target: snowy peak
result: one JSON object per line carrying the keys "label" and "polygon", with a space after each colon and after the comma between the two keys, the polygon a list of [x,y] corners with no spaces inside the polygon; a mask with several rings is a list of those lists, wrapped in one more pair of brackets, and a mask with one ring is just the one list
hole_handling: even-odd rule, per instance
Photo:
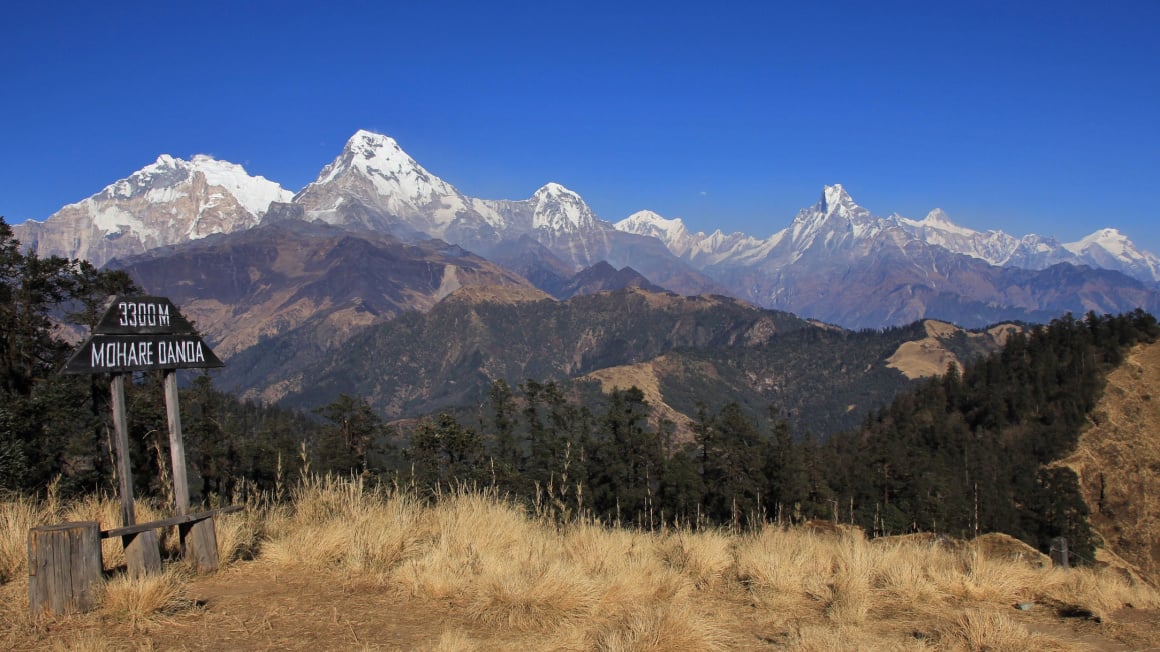
{"label": "snowy peak", "polygon": [[532,205],[532,227],[536,230],[569,233],[591,230],[597,227],[598,220],[590,208],[578,194],[557,183],[550,182],[535,192],[530,201]]}
{"label": "snowy peak", "polygon": [[1116,255],[1122,255],[1134,248],[1128,238],[1114,228],[1106,228],[1097,231],[1076,242],[1064,244],[1064,247],[1078,255],[1097,247]]}
{"label": "snowy peak", "polygon": [[399,153],[405,155],[394,139],[388,136],[361,129],[354,133],[346,144],[345,148],[355,152],[369,159],[377,156],[380,151],[386,151],[390,153]]}
{"label": "snowy peak", "polygon": [[954,223],[946,212],[940,208],[935,208],[928,213],[923,220],[913,220],[896,214],[890,219],[917,237],[931,244],[938,244],[943,247],[947,238],[969,239],[989,236],[990,234],[981,234],[971,229],[960,226]]}
{"label": "snowy peak", "polygon": [[740,262],[749,261],[761,255],[767,248],[769,241],[756,239],[743,233],[726,234],[719,229],[708,235],[703,232],[690,233],[681,218],[667,219],[652,211],[642,210],[614,225],[617,230],[643,236],[653,237],[661,241],[674,254],[697,265],[706,266],[729,260]]}
{"label": "snowy peak", "polygon": [[668,219],[652,211],[646,210],[641,210],[614,225],[617,230],[643,236],[656,238],[666,245],[671,252],[680,257],[685,257],[698,242],[707,239],[703,233],[691,235],[680,218]]}
{"label": "snowy peak", "polygon": [[288,201],[293,195],[276,183],[259,176],[250,176],[242,166],[201,154],[195,155],[190,162],[162,153],[155,162],[108,186],[90,199],[123,200],[142,197],[153,203],[165,203],[190,192],[186,186],[194,181],[199,174],[206,185],[226,190],[246,211],[255,216],[262,215],[273,201]]}
{"label": "snowy peak", "polygon": [[307,218],[334,224],[358,224],[373,230],[400,231],[410,235],[422,234],[443,239],[455,225],[499,225],[504,220],[485,202],[466,197],[450,184],[425,169],[402,149],[392,137],[360,129],[347,142],[339,156],[322,170],[317,178],[295,196],[294,203],[303,207]]}
{"label": "snowy peak", "polygon": [[646,210],[640,210],[614,225],[618,230],[639,235],[655,237],[668,245],[689,236],[683,221],[679,218],[667,219],[652,211]]}
{"label": "snowy peak", "polygon": [[371,182],[371,189],[380,196],[393,196],[405,201],[426,203],[431,197],[458,194],[451,185],[427,171],[403,150],[393,138],[364,130],[358,130],[347,142],[341,154],[330,164],[323,169],[315,182],[311,186],[326,184],[352,174],[365,178]]}
{"label": "snowy peak", "polygon": [[154,189],[173,187],[188,180],[190,175],[189,164],[163,153],[155,162],[107,186],[99,193],[89,199],[103,198],[108,200],[129,199]]}
{"label": "snowy peak", "polygon": [[578,202],[583,203],[579,195],[576,193],[556,182],[548,182],[533,194],[532,200],[542,202],[559,200],[567,202]]}
{"label": "snowy peak", "polygon": [[1120,270],[1141,280],[1160,281],[1160,258],[1149,252],[1139,250],[1130,239],[1115,228],[1105,228],[1091,234],[1078,241],[1062,245],[1062,249],[1074,255],[1080,262],[1097,267]]}
{"label": "snowy peak", "polygon": [[841,184],[825,185],[817,203],[811,207],[800,210],[789,229],[794,239],[807,238],[821,230],[848,230],[859,224],[863,224],[874,220],[870,212],[857,204]]}
{"label": "snowy peak", "polygon": [[857,204],[841,184],[825,185],[819,202],[814,207],[813,211],[825,217],[838,216],[848,220],[865,219],[869,217],[871,213]]}
{"label": "snowy peak", "polygon": [[287,202],[293,194],[263,177],[250,176],[242,166],[198,154],[189,161],[163,154],[152,163],[109,185],[89,198],[66,206],[43,222],[28,221],[21,230],[22,241],[35,246],[39,254],[86,259],[98,266],[115,257],[140,253],[153,248],[201,238],[215,233],[228,233],[255,226],[273,202]]}
{"label": "snowy peak", "polygon": [[820,199],[822,210],[828,211],[835,207],[853,203],[852,197],[847,193],[842,184],[825,185]]}
{"label": "snowy peak", "polygon": [[865,235],[878,222],[868,210],[858,205],[840,184],[824,186],[820,199],[812,207],[801,210],[787,229],[773,236],[778,242],[782,241],[795,252],[795,259],[816,243],[828,249],[848,246],[852,241]]}
{"label": "snowy peak", "polygon": [[243,207],[255,216],[260,216],[266,212],[272,202],[286,202],[291,200],[293,193],[274,182],[268,180],[261,176],[250,176],[241,165],[214,159],[208,155],[194,155],[190,165],[193,172],[202,174],[209,185],[225,189],[238,200]]}
{"label": "snowy peak", "polygon": [[929,212],[922,222],[926,225],[934,227],[940,227],[955,226],[943,209],[939,208],[935,208]]}

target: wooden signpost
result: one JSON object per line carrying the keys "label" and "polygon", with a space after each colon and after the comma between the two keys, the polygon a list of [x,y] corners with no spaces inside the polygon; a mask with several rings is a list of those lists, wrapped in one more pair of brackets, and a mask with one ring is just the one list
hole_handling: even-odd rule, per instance
{"label": "wooden signpost", "polygon": [[64,373],[112,373],[111,392],[123,526],[135,525],[124,396],[124,375],[136,371],[163,370],[175,496],[179,514],[188,513],[189,496],[176,385],[176,370],[186,368],[210,368],[224,366],[203,341],[191,323],[183,317],[168,298],[148,296],[130,297],[117,296],[88,340],[75,352],[64,367]]}
{"label": "wooden signpost", "polygon": [[[177,524],[185,555],[193,559],[201,573],[216,570],[218,563],[212,512],[189,514],[189,492],[177,392],[176,369],[209,368],[224,366],[168,298],[148,296],[117,296],[89,338],[66,363],[63,373],[110,373],[113,422],[122,527],[98,533],[101,538],[119,535],[124,543],[129,574],[135,577],[161,569],[157,529]],[[177,517],[149,523],[136,524],[124,389],[125,377],[134,371],[163,371],[173,478]],[[88,602],[88,579],[91,575],[91,523],[69,523],[31,530],[29,535],[30,603],[34,615],[45,609],[58,613],[84,607]],[[99,572],[99,539],[95,553]],[[72,564],[74,559],[82,559],[84,564]],[[65,544],[73,549],[60,549]]]}

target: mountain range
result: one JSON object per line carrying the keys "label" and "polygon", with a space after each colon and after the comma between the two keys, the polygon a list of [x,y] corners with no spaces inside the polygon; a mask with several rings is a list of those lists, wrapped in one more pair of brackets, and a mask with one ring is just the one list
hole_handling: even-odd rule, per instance
{"label": "mountain range", "polygon": [[523,201],[471,198],[421,166],[388,136],[359,130],[315,180],[293,195],[273,182],[246,174],[240,166],[199,155],[189,162],[167,156],[40,222],[29,221],[15,227],[17,238],[40,253],[85,258],[98,265],[165,247],[281,222],[311,222],[393,236],[405,242],[439,239],[498,263],[554,296],[579,272],[602,262],[617,270],[629,268],[648,282],[680,294],[722,294],[850,328],[883,327],[930,317],[974,328],[1004,320],[1044,321],[1066,312],[1119,312],[1139,307],[1154,311],[1159,305],[1160,258],[1138,249],[1115,229],[1101,229],[1073,244],[1035,235],[1016,237],[997,231],[980,232],[955,225],[940,209],[917,221],[895,214],[880,218],[857,204],[841,185],[826,186],[815,204],[801,210],[788,226],[765,239],[742,233],[690,233],[681,221],[643,210],[615,224],[599,218],[577,193],[551,181]]}
{"label": "mountain range", "polygon": [[[616,224],[598,218],[580,196],[558,183],[547,183],[526,200],[473,199],[425,169],[388,137],[360,130],[315,180],[294,194],[233,164],[198,156],[187,162],[167,156],[81,202],[66,206],[46,220],[14,226],[18,239],[42,255],[63,255],[126,270],[146,292],[172,298],[228,364],[218,377],[223,387],[251,397],[303,407],[321,406],[343,392],[365,397],[384,417],[401,418],[480,402],[491,381],[557,380],[604,387],[638,385],[680,432],[702,401],[741,401],[755,415],[775,403],[790,413],[796,426],[822,433],[852,426],[916,377],[928,376],[1001,345],[1006,331],[981,327],[1005,321],[1047,321],[1064,313],[1160,309],[1156,281],[1157,260],[1112,231],[1099,231],[1080,242],[1061,245],[1047,238],[975,232],[955,225],[939,210],[920,220],[874,216],[839,185],[826,186],[815,204],[801,210],[787,227],[764,240],[741,233],[689,233],[681,221],[642,211]],[[931,317],[972,328],[973,332],[930,321]]]}

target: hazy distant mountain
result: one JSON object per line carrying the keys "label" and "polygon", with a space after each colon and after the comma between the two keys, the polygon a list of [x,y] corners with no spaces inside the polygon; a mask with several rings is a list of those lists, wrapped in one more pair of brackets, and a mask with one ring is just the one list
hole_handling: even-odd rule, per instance
{"label": "hazy distant mountain", "polygon": [[66,206],[41,223],[31,220],[13,227],[16,237],[27,247],[33,248],[42,256],[54,255],[86,259],[98,266],[115,257],[142,253],[154,248],[202,238],[215,233],[229,233],[255,226],[273,201],[289,201],[292,194],[273,182],[248,175],[241,166],[200,155],[189,161],[162,155],[155,162],[112,184],[87,199]]}
{"label": "hazy distant mountain", "polygon": [[774,266],[793,263],[815,245],[818,236],[840,239],[824,243],[828,250],[840,249],[843,241],[876,238],[886,231],[900,244],[912,240],[982,260],[997,266],[1042,270],[1059,263],[1088,266],[1120,272],[1147,283],[1160,281],[1160,257],[1140,250],[1126,237],[1114,229],[1101,229],[1077,242],[1062,244],[1052,238],[1033,234],[1017,237],[998,231],[979,232],[954,224],[942,209],[933,209],[923,220],[914,220],[895,214],[885,217],[876,217],[855,202],[840,184],[824,187],[820,200],[814,206],[802,210],[788,227],[763,240],[741,233],[690,233],[680,219],[667,219],[650,211],[640,211],[617,223],[618,230],[659,238],[675,254],[703,269],[713,265],[754,265],[775,260]]}
{"label": "hazy distant mountain", "polygon": [[[1160,304],[1160,296],[1151,285],[1110,270],[1075,267],[1080,263],[1073,252],[1031,235],[1017,241],[997,232],[982,234],[955,226],[938,210],[919,223],[896,216],[881,219],[857,204],[840,185],[827,186],[816,204],[800,211],[789,226],[763,241],[743,234],[689,234],[680,220],[667,220],[653,213],[638,213],[618,224],[621,229],[658,238],[672,250],[741,297],[760,305],[856,328],[906,323],[923,318],[938,318],[972,328],[1004,320],[1046,321],[1065,312],[1121,312],[1140,307],[1155,311]],[[1085,251],[1089,259],[1105,253],[1104,261],[1110,264],[1112,250],[1121,266],[1147,267],[1147,257],[1108,234],[1091,240]],[[998,261],[1015,259],[1036,264],[1032,267],[999,266],[984,256]]]}
{"label": "hazy distant mountain", "polygon": [[575,275],[553,293],[557,298],[565,299],[580,295],[609,291],[622,290],[628,288],[639,288],[655,292],[662,292],[663,288],[654,284],[630,267],[625,267],[618,270],[606,262],[601,261],[591,267],[585,269]]}
{"label": "hazy distant mountain", "polygon": [[111,266],[125,269],[149,293],[170,297],[192,320],[223,359],[307,323],[313,324],[312,338],[298,353],[303,356],[339,344],[358,328],[387,320],[405,311],[426,311],[449,294],[466,287],[510,288],[538,298],[549,298],[521,277],[462,249],[433,239],[406,244],[390,235],[298,221],[265,224],[248,230],[155,250],[140,256],[110,262]]}

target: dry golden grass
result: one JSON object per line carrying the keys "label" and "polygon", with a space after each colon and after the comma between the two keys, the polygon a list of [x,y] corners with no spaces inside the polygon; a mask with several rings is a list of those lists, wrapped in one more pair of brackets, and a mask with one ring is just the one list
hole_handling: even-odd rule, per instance
{"label": "dry golden grass", "polygon": [[111,641],[104,635],[96,631],[87,630],[71,634],[53,642],[51,649],[55,652],[119,652],[125,648]]}
{"label": "dry golden grass", "polygon": [[[405,492],[367,488],[356,480],[314,477],[296,489],[288,504],[261,503],[217,520],[222,560],[233,560],[219,582],[195,577],[185,564],[170,564],[164,574],[133,582],[120,575],[107,584],[98,612],[69,618],[78,628],[36,626],[26,617],[26,581],[17,569],[0,588],[0,602],[17,603],[0,608],[0,648],[120,649],[129,637],[156,648],[189,647],[181,631],[198,631],[198,648],[275,648],[294,641],[326,649],[482,650],[487,649],[603,650],[848,649],[947,650],[1082,649],[1069,622],[1114,622],[1124,605],[1160,610],[1160,596],[1150,587],[1118,573],[1082,568],[1068,571],[1040,568],[983,544],[945,542],[931,536],[868,540],[860,530],[767,527],[741,536],[717,530],[631,531],[583,521],[566,524],[527,515],[521,508],[485,492],[453,491],[430,506]],[[102,515],[111,502],[95,500],[48,509],[21,498],[0,504],[0,521],[20,530],[51,515]],[[228,599],[244,589],[263,597]],[[155,623],[200,622],[185,629]],[[293,578],[293,586],[278,591],[282,578]],[[1018,603],[1035,605],[1030,612],[1014,608]],[[1060,619],[1058,612],[1089,619]],[[1152,639],[1134,630],[1137,641]]]}
{"label": "dry golden grass", "polygon": [[27,560],[27,549],[28,533],[31,528],[48,523],[40,505],[29,497],[18,496],[10,500],[0,504],[0,584],[13,581],[22,576],[26,576],[28,571]]}
{"label": "dry golden grass", "polygon": [[998,652],[1024,652],[1028,650],[1041,650],[1064,649],[1061,644],[1042,635],[1030,632],[1001,613],[985,611],[974,611],[959,615],[940,625],[940,640],[950,649],[975,650],[984,650]]}
{"label": "dry golden grass", "polygon": [[171,565],[160,573],[152,574],[139,578],[132,578],[122,574],[106,582],[101,600],[101,609],[110,619],[126,622],[133,628],[139,627],[143,622],[191,608],[194,602],[183,597],[188,575],[181,566]]}
{"label": "dry golden grass", "polygon": [[924,325],[927,337],[923,339],[903,343],[888,359],[888,366],[898,370],[910,379],[939,376],[945,373],[949,364],[953,364],[961,370],[962,365],[955,354],[947,348],[944,342],[949,338],[960,335],[994,349],[1000,348],[1013,330],[1018,330],[1018,327],[1009,324],[992,328],[986,332],[977,333],[965,331],[951,324],[934,320],[925,320]]}
{"label": "dry golden grass", "polygon": [[224,567],[240,560],[252,559],[256,553],[264,534],[265,521],[262,513],[254,509],[246,509],[241,512],[221,514],[215,517],[215,531],[220,565]]}

